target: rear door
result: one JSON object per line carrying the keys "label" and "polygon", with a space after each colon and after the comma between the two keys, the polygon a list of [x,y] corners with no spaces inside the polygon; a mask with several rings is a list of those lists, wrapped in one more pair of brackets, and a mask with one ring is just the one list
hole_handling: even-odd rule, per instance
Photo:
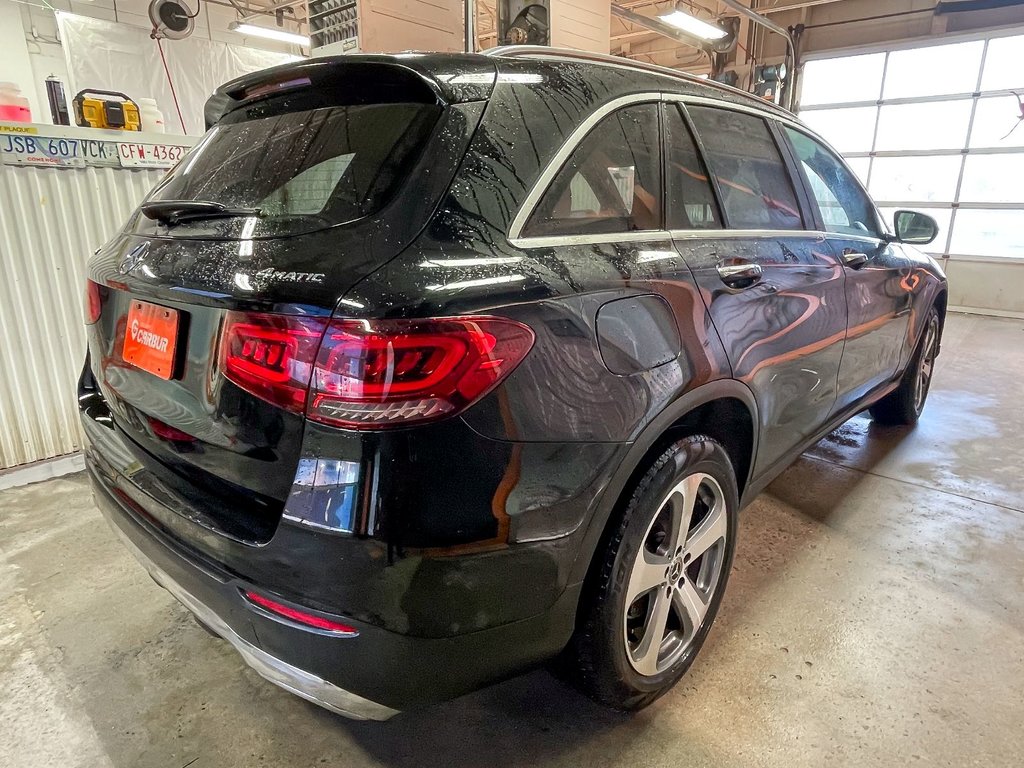
{"label": "rear door", "polygon": [[827,420],[836,400],[836,387],[846,327],[846,304],[843,269],[822,236],[807,230],[804,208],[769,124],[759,114],[702,104],[689,104],[676,114],[665,112],[671,152],[679,158],[676,171],[692,189],[693,181],[707,174],[692,151],[680,150],[695,132],[718,199],[724,229],[700,229],[693,226],[708,205],[696,198],[677,200],[670,214],[674,243],[693,270],[736,377],[750,386],[759,405],[760,439],[754,474],[761,474],[818,431]]}
{"label": "rear door", "polygon": [[897,374],[905,346],[915,286],[907,281],[913,266],[900,249],[885,241],[876,209],[856,177],[834,153],[810,135],[786,125],[783,130],[794,155],[813,205],[818,227],[825,231],[831,250],[844,265],[849,316],[847,336],[839,378],[839,392],[835,408],[836,413],[848,408]]}

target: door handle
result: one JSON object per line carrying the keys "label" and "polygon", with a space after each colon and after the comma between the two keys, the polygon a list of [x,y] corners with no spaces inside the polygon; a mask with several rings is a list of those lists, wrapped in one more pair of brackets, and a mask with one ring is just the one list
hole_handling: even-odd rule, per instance
{"label": "door handle", "polygon": [[869,261],[870,257],[865,253],[846,248],[842,253],[842,258],[845,265],[855,269],[860,268]]}
{"label": "door handle", "polygon": [[742,264],[720,265],[717,268],[720,278],[726,285],[736,288],[744,288],[749,287],[760,280],[763,275],[763,268],[757,263],[743,263]]}

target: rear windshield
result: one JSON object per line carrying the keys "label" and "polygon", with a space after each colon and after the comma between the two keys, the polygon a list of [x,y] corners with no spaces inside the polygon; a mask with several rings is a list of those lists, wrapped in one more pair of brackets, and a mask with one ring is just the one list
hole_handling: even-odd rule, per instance
{"label": "rear windshield", "polygon": [[[374,213],[388,200],[419,154],[441,110],[437,105],[418,103],[389,103],[322,107],[253,118],[242,112],[214,126],[150,196],[149,200],[187,200],[216,202],[232,208],[259,209],[259,232],[248,231],[245,236],[295,233],[346,223]],[[197,221],[174,228],[208,228],[216,222]],[[218,226],[233,226],[221,219]]]}

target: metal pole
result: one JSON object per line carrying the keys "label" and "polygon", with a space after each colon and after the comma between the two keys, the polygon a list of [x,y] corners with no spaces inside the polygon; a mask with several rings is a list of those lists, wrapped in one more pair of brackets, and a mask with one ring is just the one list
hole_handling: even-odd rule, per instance
{"label": "metal pole", "polygon": [[475,0],[465,0],[465,52],[470,53],[474,53],[476,48],[475,31]]}
{"label": "metal pole", "polygon": [[[786,42],[787,48],[787,55],[783,58],[788,58],[791,63],[789,67],[791,73],[795,70],[797,62],[794,42],[788,30],[746,6],[737,0],[720,0],[723,4],[737,11],[758,24],[782,36]],[[787,82],[785,90],[783,106],[787,109],[792,109],[794,90]]]}

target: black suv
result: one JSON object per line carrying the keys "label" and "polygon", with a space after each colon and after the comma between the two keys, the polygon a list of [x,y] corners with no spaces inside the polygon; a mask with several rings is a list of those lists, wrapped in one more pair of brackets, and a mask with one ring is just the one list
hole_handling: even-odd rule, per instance
{"label": "black suv", "polygon": [[933,220],[901,210],[892,233],[846,164],[787,112],[730,88],[619,59],[516,47],[484,55],[412,54],[315,59],[262,72],[223,85],[206,104],[207,133],[90,262],[87,289],[88,357],[78,390],[89,470],[99,506],[156,579],[270,681],[341,714],[371,719],[456,696],[551,659],[588,694],[613,707],[637,710],[671,688],[698,654],[721,601],[735,547],[738,511],[806,447],[863,408],[885,423],[914,423],[924,406],[945,312],[946,280],[933,260],[909,246],[935,237]]}

